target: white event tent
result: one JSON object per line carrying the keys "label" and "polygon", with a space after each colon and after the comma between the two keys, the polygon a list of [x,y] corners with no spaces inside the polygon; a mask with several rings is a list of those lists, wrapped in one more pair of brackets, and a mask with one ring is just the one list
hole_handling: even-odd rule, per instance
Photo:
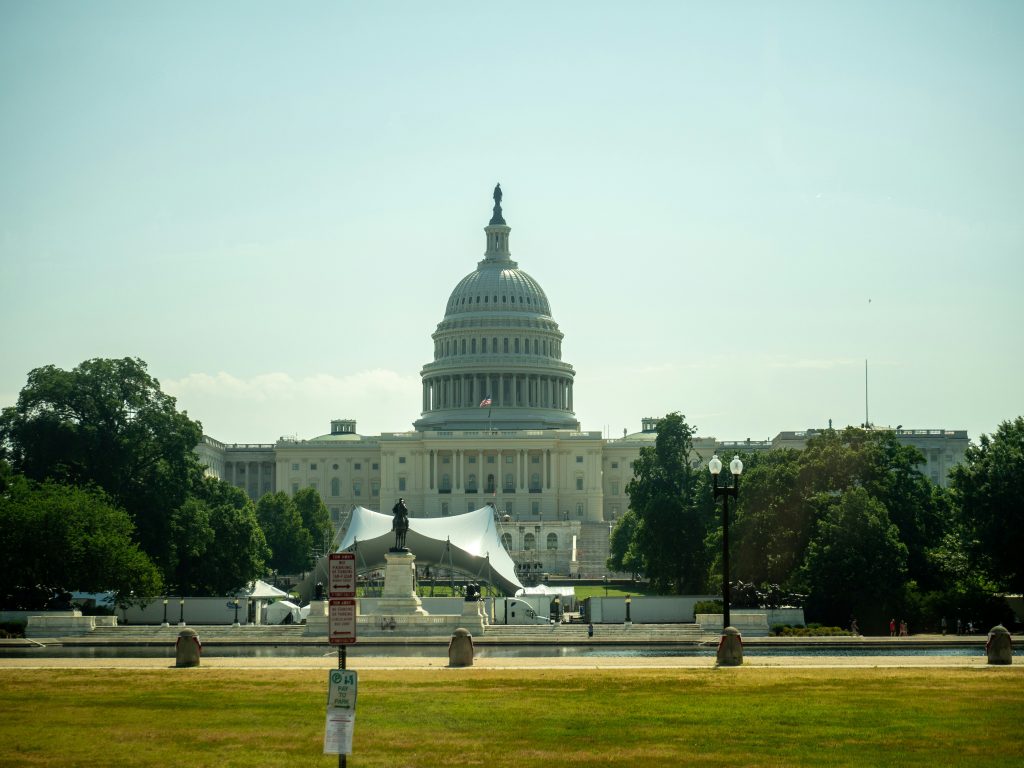
{"label": "white event tent", "polygon": [[[479,580],[488,581],[508,594],[513,594],[523,586],[517,578],[513,561],[501,543],[491,507],[486,506],[465,514],[438,518],[409,518],[409,530],[406,537],[406,546],[422,563],[448,565]],[[336,551],[352,551],[357,553],[357,568],[361,570],[384,567],[386,552],[394,546],[395,538],[392,528],[393,516],[372,511],[363,507],[355,507],[344,538]]]}

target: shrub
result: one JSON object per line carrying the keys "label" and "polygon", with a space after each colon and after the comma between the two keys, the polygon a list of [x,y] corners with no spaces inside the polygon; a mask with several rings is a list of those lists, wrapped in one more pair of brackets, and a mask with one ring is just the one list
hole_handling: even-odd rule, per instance
{"label": "shrub", "polygon": [[695,603],[694,608],[694,614],[710,614],[723,613],[724,605],[721,600],[703,600]]}

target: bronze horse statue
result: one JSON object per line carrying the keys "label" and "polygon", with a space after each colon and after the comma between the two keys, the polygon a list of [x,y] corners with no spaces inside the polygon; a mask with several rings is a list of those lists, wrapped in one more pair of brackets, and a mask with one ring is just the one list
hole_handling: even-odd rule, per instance
{"label": "bronze horse statue", "polygon": [[395,533],[395,544],[391,551],[398,552],[408,551],[406,547],[406,535],[409,529],[409,512],[404,502],[404,499],[400,498],[392,510],[394,516],[392,529]]}

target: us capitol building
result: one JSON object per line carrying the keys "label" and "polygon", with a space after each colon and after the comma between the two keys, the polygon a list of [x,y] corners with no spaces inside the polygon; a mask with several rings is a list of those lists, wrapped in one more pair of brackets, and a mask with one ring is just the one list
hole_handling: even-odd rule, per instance
{"label": "us capitol building", "polygon": [[[604,575],[610,529],[629,504],[625,489],[641,447],[655,442],[657,418],[643,418],[640,432],[606,440],[600,431],[581,431],[573,410],[574,367],[562,358],[562,335],[542,286],[511,258],[508,227],[501,211],[501,186],[494,190],[494,212],[486,228],[486,251],[476,268],[457,283],[447,302],[444,316],[433,334],[433,359],[422,367],[421,414],[412,431],[366,436],[357,433],[355,419],[332,419],[329,433],[309,440],[283,439],[271,444],[225,444],[206,436],[196,450],[210,473],[246,491],[254,500],[266,493],[312,487],[321,494],[338,529],[344,528],[355,505],[387,513],[398,497],[404,497],[413,516],[440,517],[465,513],[489,504],[494,507],[502,539],[524,580],[543,572],[592,578]],[[898,438],[921,449],[927,460],[921,471],[943,485],[949,469],[962,459],[969,440],[965,430],[895,430]],[[695,464],[706,463],[713,453],[750,452],[802,446],[815,430],[781,433],[772,441],[719,441],[709,437],[694,440]]]}

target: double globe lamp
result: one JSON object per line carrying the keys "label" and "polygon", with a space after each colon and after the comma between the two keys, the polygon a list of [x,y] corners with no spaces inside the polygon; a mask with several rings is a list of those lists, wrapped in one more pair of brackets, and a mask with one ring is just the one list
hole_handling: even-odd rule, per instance
{"label": "double globe lamp", "polygon": [[713,494],[715,499],[723,497],[722,516],[723,538],[723,574],[722,578],[723,606],[723,634],[726,627],[730,626],[729,550],[728,507],[730,497],[736,498],[738,494],[739,478],[743,470],[743,462],[735,455],[730,463],[729,468],[732,475],[732,484],[728,486],[719,486],[718,481],[723,465],[718,456],[714,455],[708,465],[713,478]]}

